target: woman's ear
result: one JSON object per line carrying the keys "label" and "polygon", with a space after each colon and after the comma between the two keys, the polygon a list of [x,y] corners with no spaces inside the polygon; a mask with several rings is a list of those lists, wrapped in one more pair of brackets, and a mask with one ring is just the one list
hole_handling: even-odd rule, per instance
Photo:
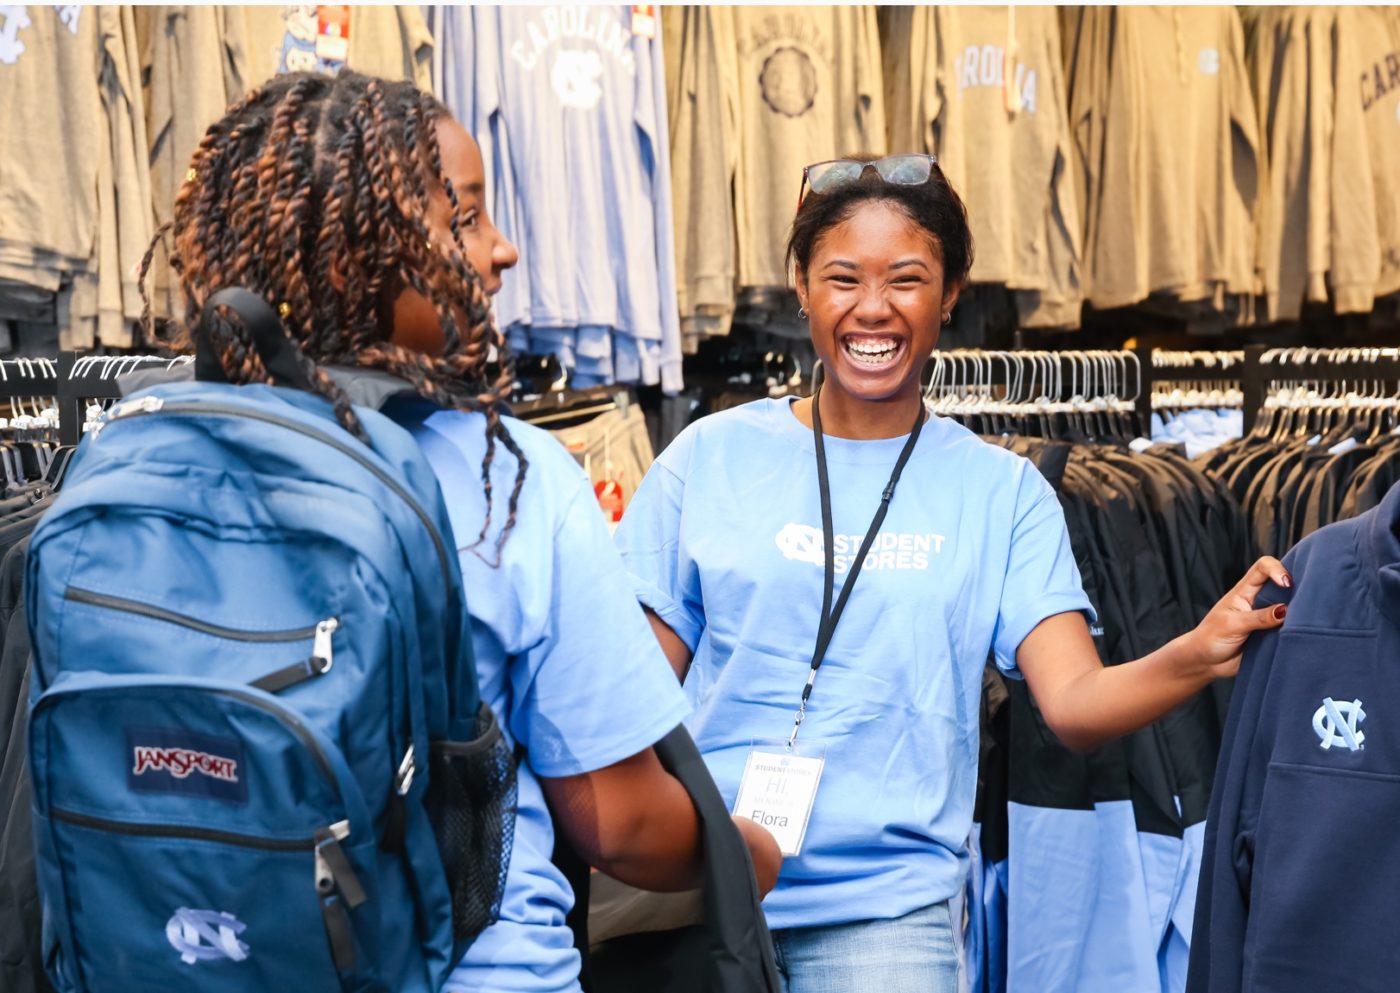
{"label": "woman's ear", "polygon": [[946,288],[943,296],[941,309],[943,315],[950,315],[955,307],[963,285],[959,283]]}
{"label": "woman's ear", "polygon": [[805,271],[799,266],[794,268],[794,283],[799,302],[800,309],[805,314],[808,309],[808,291]]}

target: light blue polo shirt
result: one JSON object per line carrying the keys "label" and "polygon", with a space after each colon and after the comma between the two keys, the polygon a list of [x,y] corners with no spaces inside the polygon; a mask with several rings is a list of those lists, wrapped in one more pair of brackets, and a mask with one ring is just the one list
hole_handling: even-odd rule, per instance
{"label": "light blue polo shirt", "polygon": [[551,862],[554,834],[538,777],[563,777],[603,768],[647,748],[683,721],[690,707],[635,598],[589,480],[566,450],[546,432],[508,417],[504,422],[529,463],[516,523],[494,568],[495,539],[507,519],[517,459],[498,444],[492,464],[492,523],[487,542],[472,552],[486,514],[481,472],[485,443],[485,416],[452,411],[434,413],[421,424],[403,408],[395,416],[413,432],[441,484],[459,548],[481,690],[511,741],[526,746],[528,759],[519,772],[519,812],[500,920],[475,941],[445,987],[447,993],[558,993],[578,990],[579,958],[564,917],[573,904],[573,893]]}
{"label": "light blue polo shirt", "polygon": [[[826,762],[801,855],[785,860],[777,887],[764,903],[771,927],[786,928],[895,917],[950,897],[963,885],[975,794],[982,671],[990,649],[1003,670],[1015,676],[1015,654],[1024,637],[1043,619],[1069,610],[1093,614],[1076,568],[1060,504],[1049,484],[1025,458],[985,443],[953,421],[933,417],[926,423],[817,677],[800,740],[826,745]],[[655,463],[631,501],[615,537],[641,600],[671,626],[695,654],[684,688],[696,710],[687,723],[731,807],[752,740],[787,737],[809,669],[822,603],[823,537],[812,431],[797,420],[786,399],[758,401],[701,419],[683,432]],[[907,436],[870,442],[826,437],[833,506],[838,593]]]}

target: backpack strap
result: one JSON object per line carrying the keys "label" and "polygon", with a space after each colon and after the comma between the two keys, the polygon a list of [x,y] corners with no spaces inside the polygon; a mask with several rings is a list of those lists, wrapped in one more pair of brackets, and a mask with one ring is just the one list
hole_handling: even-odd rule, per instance
{"label": "backpack strap", "polygon": [[208,382],[228,382],[214,346],[211,318],[217,308],[224,306],[236,313],[247,330],[266,368],[276,384],[309,391],[310,385],[297,362],[295,346],[276,313],[265,300],[248,290],[240,287],[229,287],[215,293],[206,303],[195,331],[195,375],[197,380]]}

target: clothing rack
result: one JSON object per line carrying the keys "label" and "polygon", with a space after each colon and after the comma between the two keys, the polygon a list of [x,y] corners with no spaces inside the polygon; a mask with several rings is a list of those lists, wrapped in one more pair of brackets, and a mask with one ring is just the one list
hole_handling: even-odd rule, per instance
{"label": "clothing rack", "polygon": [[0,360],[0,399],[53,399],[58,411],[59,444],[74,447],[81,438],[86,417],[85,405],[90,401],[121,398],[119,378],[132,371],[157,365],[169,365],[190,361],[187,357],[173,359],[156,356],[86,355],[73,351],[61,351],[56,358],[23,358]]}
{"label": "clothing rack", "polygon": [[1243,364],[1233,363],[1199,364],[1186,368],[1155,365],[1151,348],[1136,348],[1146,382],[1135,402],[1141,415],[1150,415],[1152,386],[1155,382],[1173,380],[1200,382],[1239,381],[1243,394],[1244,432],[1250,432],[1274,385],[1281,382],[1400,382],[1400,348],[1277,348],[1255,345],[1244,348]]}

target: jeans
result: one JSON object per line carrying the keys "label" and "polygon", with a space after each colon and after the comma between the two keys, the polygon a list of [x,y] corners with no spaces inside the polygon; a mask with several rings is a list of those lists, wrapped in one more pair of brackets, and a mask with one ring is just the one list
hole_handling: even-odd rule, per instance
{"label": "jeans", "polygon": [[777,961],[785,993],[957,993],[959,964],[948,902],[941,902],[894,919],[864,921],[847,924],[780,930],[773,933]]}

